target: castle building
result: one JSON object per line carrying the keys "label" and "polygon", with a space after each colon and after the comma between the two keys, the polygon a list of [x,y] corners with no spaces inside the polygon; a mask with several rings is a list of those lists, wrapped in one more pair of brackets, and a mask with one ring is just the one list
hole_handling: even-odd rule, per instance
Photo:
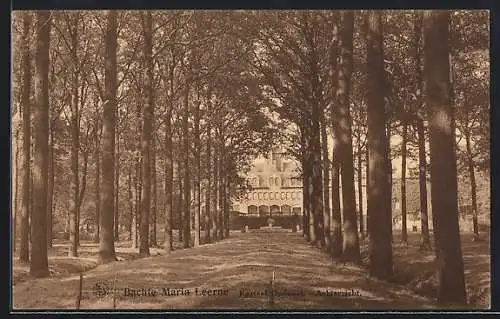
{"label": "castle building", "polygon": [[267,158],[261,156],[255,159],[251,169],[246,175],[247,183],[250,187],[249,191],[241,198],[233,203],[233,211],[237,211],[242,216],[254,217],[263,216],[279,216],[302,215],[302,181],[296,161],[285,156],[283,152],[274,150]]}

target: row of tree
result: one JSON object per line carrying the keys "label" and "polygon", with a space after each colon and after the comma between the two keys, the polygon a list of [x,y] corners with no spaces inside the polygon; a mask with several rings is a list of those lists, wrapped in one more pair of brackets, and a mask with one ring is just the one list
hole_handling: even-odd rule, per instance
{"label": "row of tree", "polygon": [[[303,230],[308,241],[323,248],[336,258],[355,263],[361,262],[359,236],[369,235],[369,267],[371,276],[389,280],[393,276],[392,233],[392,157],[401,157],[401,194],[402,240],[407,243],[406,166],[409,156],[418,158],[419,174],[422,248],[431,249],[428,208],[427,183],[430,170],[432,219],[439,276],[439,301],[443,303],[466,303],[465,283],[459,231],[457,185],[457,162],[467,168],[461,175],[468,175],[473,208],[473,232],[477,240],[478,231],[475,172],[489,169],[488,128],[489,107],[488,66],[488,16],[486,12],[414,11],[385,13],[380,11],[358,12],[274,12],[260,13],[256,40],[259,45],[254,64],[259,71],[264,88],[277,101],[274,110],[284,122],[295,127],[284,136],[293,155],[301,162],[304,190]],[[365,167],[367,206],[367,226],[363,222],[363,162]],[[391,135],[402,139],[397,149],[391,145]],[[333,152],[329,152],[329,131],[333,139]],[[474,130],[474,143],[465,137]],[[357,200],[355,189],[355,172],[357,176]]]}
{"label": "row of tree", "polygon": [[[34,12],[25,12],[15,15],[14,23],[21,31],[13,38],[17,49],[14,61],[16,82],[13,89],[21,99],[14,99],[13,117],[23,115],[16,134],[17,140],[23,142],[16,155],[23,163],[22,168],[14,168],[17,177],[14,188],[21,183],[20,204],[14,198],[15,225],[19,225],[19,259],[30,263],[32,276],[48,276],[47,248],[52,245],[54,225],[67,224],[70,242],[69,256],[77,256],[81,230],[92,228],[95,241],[100,243],[99,260],[103,263],[116,260],[114,244],[123,232],[119,226],[126,228],[129,238],[142,256],[149,256],[149,247],[158,245],[158,225],[164,225],[164,251],[169,252],[173,247],[173,229],[178,228],[185,248],[229,237],[229,199],[238,195],[245,186],[239,174],[255,155],[266,149],[275,130],[263,112],[266,100],[262,95],[247,63],[251,48],[237,23],[241,15],[216,12],[207,15],[200,12],[52,12]],[[85,197],[87,181],[93,177],[93,193]],[[31,58],[31,39],[35,40],[35,59]],[[34,99],[31,85],[34,78]]]}
{"label": "row of tree", "polygon": [[[430,248],[426,190],[429,168],[432,185],[432,219],[441,276],[440,301],[462,302],[465,297],[457,215],[456,181],[462,170],[447,171],[462,165],[471,185],[472,205],[476,205],[475,172],[489,169],[488,86],[488,12],[474,11],[435,12],[407,11],[381,12],[326,11],[140,12],[128,11],[90,12],[43,11],[15,13],[13,27],[13,135],[14,139],[13,182],[14,239],[19,239],[19,258],[30,263],[32,276],[48,276],[47,247],[51,247],[55,229],[66,229],[70,235],[70,256],[77,256],[80,239],[90,232],[100,244],[100,262],[116,260],[114,242],[128,237],[143,257],[149,255],[149,247],[163,244],[166,253],[173,249],[173,229],[178,229],[185,248],[229,236],[229,213],[231,202],[249,187],[240,174],[248,170],[252,158],[278,144],[289,145],[289,151],[301,162],[304,205],[303,224],[305,238],[337,258],[360,263],[360,238],[368,234],[370,242],[370,274],[385,279],[392,277],[392,157],[401,156],[401,190],[403,241],[406,241],[406,161],[414,156],[419,162],[420,198],[423,248]],[[367,207],[363,209],[363,173],[367,181]],[[399,147],[390,147],[390,136],[401,136]],[[477,236],[477,206],[474,210],[474,231]],[[328,147],[333,136],[333,151]]]}

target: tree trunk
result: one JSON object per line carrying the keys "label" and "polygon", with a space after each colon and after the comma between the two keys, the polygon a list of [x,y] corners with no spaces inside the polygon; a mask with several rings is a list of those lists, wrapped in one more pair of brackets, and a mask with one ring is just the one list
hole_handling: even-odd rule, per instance
{"label": "tree trunk", "polygon": [[427,174],[426,169],[427,165],[425,143],[424,123],[421,119],[417,124],[418,143],[419,153],[419,183],[420,201],[421,221],[422,243],[422,249],[426,250],[431,248],[430,241],[429,226],[428,215],[427,192]]}
{"label": "tree trunk", "polygon": [[29,231],[30,233],[29,221],[31,213],[31,203],[32,199],[30,191],[31,179],[31,109],[30,101],[31,85],[31,60],[29,40],[29,36],[31,32],[30,28],[32,23],[32,17],[30,12],[23,12],[23,27],[22,44],[23,42],[22,58],[23,80],[21,97],[22,113],[23,147],[23,153],[21,166],[22,176],[22,198],[20,214],[20,239],[19,260],[24,263],[29,263]]}
{"label": "tree trunk", "polygon": [[364,224],[363,207],[363,199],[362,178],[362,151],[360,146],[358,147],[357,162],[357,176],[358,192],[359,220],[359,232],[362,240],[365,238],[365,228]]}
{"label": "tree trunk", "polygon": [[[101,197],[100,176],[101,172],[100,167],[100,138],[96,137],[96,143],[94,152],[95,170],[94,186],[95,192],[95,225],[94,242],[99,244],[100,232],[100,220],[101,212],[100,214],[101,202]],[[96,132],[100,131],[100,124],[96,124],[97,127]]]}
{"label": "tree trunk", "polygon": [[[116,127],[115,138],[116,143],[115,164],[114,190],[113,198],[114,196],[114,237],[116,242],[120,241],[119,240],[119,191],[120,169],[120,136],[119,132],[118,127]],[[118,116],[118,111],[115,116],[117,121],[119,121]]]}
{"label": "tree trunk", "polygon": [[170,253],[173,249],[173,238],[172,234],[173,226],[173,186],[174,176],[173,172],[174,168],[173,149],[172,120],[172,116],[174,105],[173,91],[174,91],[173,73],[174,69],[171,66],[170,73],[170,94],[172,94],[169,99],[169,104],[167,107],[165,130],[165,201],[166,201],[165,205],[164,248],[165,253]]}
{"label": "tree trunk", "polygon": [[68,255],[72,257],[78,256],[78,232],[79,228],[78,211],[79,183],[79,159],[80,141],[79,135],[80,131],[79,122],[79,96],[78,43],[78,36],[79,14],[74,13],[71,20],[72,28],[69,30],[71,39],[71,46],[70,53],[73,63],[73,68],[71,76],[72,99],[71,106],[71,116],[70,120],[71,134],[71,153],[70,157],[71,169],[71,181],[70,188],[71,192],[69,206],[69,219],[70,243]]}
{"label": "tree trunk", "polygon": [[34,127],[33,196],[33,209],[31,217],[32,227],[32,244],[30,270],[30,276],[36,278],[49,276],[47,249],[47,191],[49,158],[48,150],[49,128],[49,96],[48,92],[50,55],[49,54],[51,25],[51,15],[50,11],[37,11],[35,14],[36,46],[35,57],[35,90]]}
{"label": "tree trunk", "polygon": [[342,214],[340,206],[340,170],[338,158],[338,151],[337,144],[338,146],[338,141],[335,135],[334,136],[332,160],[332,205],[332,247],[331,249],[332,257],[339,258],[342,254],[343,239],[342,236]]}
{"label": "tree trunk", "polygon": [[127,188],[129,215],[128,222],[129,220],[128,227],[128,231],[129,235],[128,236],[128,240],[131,241],[133,237],[133,226],[132,226],[135,219],[134,218],[134,212],[132,184],[132,168],[129,168],[128,175],[127,184]]}
{"label": "tree trunk", "polygon": [[138,248],[138,222],[140,218],[140,207],[141,199],[140,192],[141,194],[140,183],[140,161],[139,156],[137,156],[135,165],[134,169],[135,173],[134,184],[134,209],[132,219],[132,231],[133,235],[132,242],[132,248]]}
{"label": "tree trunk", "polygon": [[471,145],[471,141],[470,133],[468,128],[464,129],[466,144],[467,159],[467,163],[469,175],[471,190],[472,211],[473,227],[473,241],[479,241],[478,221],[477,210],[478,210],[477,203],[477,190],[475,172]]}
{"label": "tree trunk", "polygon": [[116,256],[114,242],[114,196],[115,134],[115,117],[117,105],[116,93],[117,87],[117,18],[118,12],[111,10],[107,12],[107,21],[105,39],[104,43],[105,49],[105,99],[103,107],[103,117],[101,177],[102,181],[101,210],[101,232],[99,252],[99,263],[107,263],[116,260]]}
{"label": "tree trunk", "polygon": [[201,149],[200,138],[200,108],[199,93],[198,95],[198,101],[195,102],[194,117],[194,139],[195,155],[194,153],[195,161],[195,178],[194,182],[195,192],[195,215],[194,226],[195,230],[194,247],[198,247],[200,244],[200,225],[201,203],[201,187],[200,183],[201,177],[201,159],[199,150]]}
{"label": "tree trunk", "polygon": [[367,30],[367,48],[368,52],[367,61],[367,86],[368,92],[367,105],[367,115],[368,129],[367,142],[369,158],[369,165],[367,191],[367,197],[368,203],[367,212],[369,219],[370,250],[369,255],[370,260],[369,271],[370,275],[382,279],[388,279],[392,276],[393,270],[391,235],[391,229],[386,221],[390,214],[390,207],[386,207],[389,190],[388,152],[387,145],[386,118],[384,100],[385,88],[383,50],[382,17],[380,11],[369,11],[366,16]]}
{"label": "tree trunk", "polygon": [[[426,154],[425,140],[424,121],[418,116],[416,116],[416,122],[414,123],[417,131],[419,160],[419,196],[420,202],[421,224],[422,242],[421,249],[426,250],[431,249],[430,240],[428,216],[427,191],[427,174],[426,169],[427,165]],[[421,58],[422,52],[420,44],[422,33],[422,12],[417,10],[415,13],[415,22],[414,26],[415,38],[415,58],[416,106],[417,112],[422,109],[422,87],[423,89]]]}
{"label": "tree trunk", "polygon": [[151,218],[151,225],[152,227],[150,233],[150,244],[153,248],[157,246],[157,204],[158,206],[157,199],[157,184],[156,161],[156,147],[155,134],[153,134],[151,145],[151,182],[152,186],[151,213],[150,220]]}
{"label": "tree trunk", "polygon": [[53,217],[54,193],[55,171],[55,166],[54,143],[54,131],[51,125],[52,121],[53,120],[49,119],[49,135],[50,133],[49,142],[49,170],[48,174],[47,207],[47,247],[52,248],[53,228]]}
{"label": "tree trunk", "polygon": [[14,179],[12,184],[13,190],[13,197],[11,203],[12,232],[13,233],[11,238],[12,242],[11,249],[12,247],[12,252],[16,252],[17,234],[17,213],[18,209],[19,177],[19,169],[18,165],[19,157],[19,147],[20,141],[19,134],[19,128],[17,128],[13,138],[13,143],[11,144],[15,151],[14,160],[11,164],[13,168],[14,174]]}
{"label": "tree trunk", "polygon": [[189,100],[190,86],[189,82],[188,75],[186,75],[186,81],[184,91],[183,125],[183,163],[184,169],[183,173],[184,181],[183,185],[184,189],[184,204],[183,208],[184,212],[183,228],[184,232],[183,236],[184,238],[184,248],[190,248],[190,229],[191,231],[190,223],[191,215],[190,217],[191,207],[190,203],[191,195],[190,185],[189,162],[190,147],[189,140]]}
{"label": "tree trunk", "polygon": [[463,261],[459,229],[458,212],[458,197],[457,174],[453,117],[453,111],[450,99],[450,69],[449,52],[450,48],[449,11],[428,10],[424,12],[423,20],[424,30],[424,76],[426,87],[426,104],[429,116],[430,140],[432,212],[435,226],[434,230],[437,262],[439,278],[438,291],[438,302],[443,305],[466,304],[466,298]]}
{"label": "tree trunk", "polygon": [[300,134],[301,138],[301,152],[302,176],[303,188],[302,192],[303,204],[302,226],[303,230],[303,234],[307,242],[311,240],[310,235],[310,227],[309,223],[310,219],[310,211],[309,207],[310,205],[308,188],[309,189],[308,181],[308,177],[306,174],[307,169],[306,146],[307,141],[306,132],[302,126]]}
{"label": "tree trunk", "polygon": [[329,189],[329,179],[330,170],[328,149],[327,138],[327,132],[326,125],[325,116],[324,112],[320,112],[321,139],[322,156],[323,178],[323,209],[324,227],[324,231],[325,243],[327,251],[331,251],[331,227],[330,229],[331,222],[330,218],[331,214],[330,204]]}
{"label": "tree trunk", "polygon": [[145,83],[146,96],[145,98],[146,102],[143,108],[142,149],[142,177],[143,183],[142,187],[141,210],[140,240],[139,247],[139,252],[140,256],[145,257],[150,256],[149,243],[149,218],[151,211],[151,151],[152,129],[154,121],[153,79],[153,68],[152,49],[153,45],[152,38],[153,34],[152,19],[152,15],[151,11],[146,11],[146,13],[141,15],[144,31],[144,62],[146,67],[145,74],[146,85]]}
{"label": "tree trunk", "polygon": [[342,258],[346,261],[360,263],[360,252],[356,211],[354,179],[353,155],[352,140],[352,122],[350,111],[349,101],[352,70],[353,48],[354,15],[352,11],[341,11],[341,18],[340,45],[340,66],[338,72],[338,83],[337,94],[338,108],[336,113],[338,117],[338,125],[335,127],[338,138],[338,147],[340,166],[342,176],[341,181],[342,185],[343,231],[344,229]]}
{"label": "tree trunk", "polygon": [[230,224],[229,226],[230,210],[230,204],[229,195],[228,190],[229,192],[229,187],[228,176],[225,176],[224,183],[225,181],[224,188],[224,238],[229,238]]}
{"label": "tree trunk", "polygon": [[224,239],[224,226],[223,228],[224,222],[223,220],[224,216],[224,208],[225,204],[224,199],[224,159],[224,153],[222,145],[221,137],[219,134],[219,144],[218,169],[218,191],[217,189],[218,197],[218,218],[217,222],[218,222],[217,228],[218,232],[218,239],[220,240]]}
{"label": "tree trunk", "polygon": [[366,232],[368,237],[370,233],[370,216],[368,213],[368,209],[370,197],[368,196],[369,174],[370,169],[369,160],[369,153],[368,146],[366,146],[365,155],[366,164],[365,169],[365,191],[367,203],[366,222]]}
{"label": "tree trunk", "polygon": [[408,127],[406,121],[404,121],[403,126],[402,138],[401,161],[401,207],[402,229],[402,241],[404,244],[408,244],[407,231],[407,218],[406,195],[406,153],[407,135],[407,131]]}
{"label": "tree trunk", "polygon": [[219,149],[217,144],[218,142],[218,135],[216,131],[214,150],[213,159],[213,168],[214,172],[213,179],[213,203],[214,207],[213,212],[213,239],[216,241],[220,239],[219,234],[219,204],[220,206],[219,197],[219,172],[220,174],[219,165],[219,159],[220,155]]}
{"label": "tree trunk", "polygon": [[211,240],[211,234],[210,234],[212,227],[212,212],[211,208],[212,198],[212,175],[213,169],[211,149],[212,149],[211,127],[211,123],[212,122],[208,121],[207,126],[207,143],[206,147],[207,167],[208,172],[207,173],[207,184],[206,188],[205,209],[205,242],[210,244]]}
{"label": "tree trunk", "polygon": [[387,123],[386,124],[387,138],[386,140],[387,160],[388,182],[389,188],[388,186],[388,191],[386,200],[386,204],[388,208],[388,212],[387,216],[385,220],[390,230],[390,234],[391,244],[393,241],[392,223],[393,218],[392,213],[392,204],[393,182],[392,157],[391,152],[390,142],[392,133],[391,130],[391,125],[389,115],[386,115],[386,119]]}

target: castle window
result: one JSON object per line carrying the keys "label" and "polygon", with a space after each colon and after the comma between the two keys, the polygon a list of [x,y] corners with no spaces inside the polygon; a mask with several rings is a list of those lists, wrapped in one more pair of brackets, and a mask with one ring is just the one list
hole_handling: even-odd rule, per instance
{"label": "castle window", "polygon": [[280,182],[279,177],[275,177],[275,185],[279,186]]}
{"label": "castle window", "polygon": [[281,199],[284,200],[285,200],[285,192],[281,192]]}
{"label": "castle window", "polygon": [[269,179],[269,186],[273,186],[273,179],[271,176]]}
{"label": "castle window", "polygon": [[263,193],[263,199],[267,200],[267,197],[268,193]]}

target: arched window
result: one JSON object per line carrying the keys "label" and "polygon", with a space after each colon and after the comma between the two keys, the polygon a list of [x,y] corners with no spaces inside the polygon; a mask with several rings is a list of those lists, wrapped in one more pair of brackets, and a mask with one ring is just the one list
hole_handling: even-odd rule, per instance
{"label": "arched window", "polygon": [[275,192],[275,197],[274,195],[275,200],[279,200],[279,193],[277,192]]}
{"label": "arched window", "polygon": [[264,193],[263,194],[263,199],[266,200],[267,200],[268,195],[267,197],[268,193],[266,192]]}
{"label": "arched window", "polygon": [[293,192],[289,195],[291,195],[291,199],[294,200],[295,198],[295,192]]}
{"label": "arched window", "polygon": [[272,193],[269,193],[269,198],[270,200],[274,200],[274,195],[273,197],[274,193],[270,192]]}
{"label": "arched window", "polygon": [[275,185],[278,186],[280,185],[280,182],[279,177],[275,177]]}
{"label": "arched window", "polygon": [[281,199],[284,200],[285,200],[285,192],[281,192]]}
{"label": "arched window", "polygon": [[273,186],[273,179],[271,176],[269,179],[269,186]]}

